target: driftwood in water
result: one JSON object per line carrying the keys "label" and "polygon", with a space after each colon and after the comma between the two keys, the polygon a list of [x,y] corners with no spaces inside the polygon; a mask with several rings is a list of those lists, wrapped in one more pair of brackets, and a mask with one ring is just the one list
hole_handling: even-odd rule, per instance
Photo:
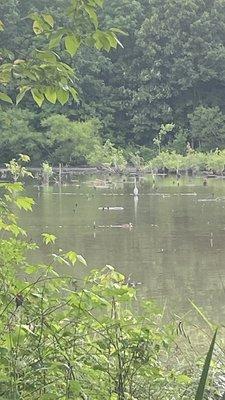
{"label": "driftwood in water", "polygon": [[111,207],[105,206],[103,207],[99,207],[98,210],[107,211],[120,211],[125,209],[122,207]]}

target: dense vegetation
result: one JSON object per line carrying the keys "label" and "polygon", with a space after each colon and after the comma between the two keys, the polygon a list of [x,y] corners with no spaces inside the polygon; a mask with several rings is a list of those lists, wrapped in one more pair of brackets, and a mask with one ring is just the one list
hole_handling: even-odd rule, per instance
{"label": "dense vegetation", "polygon": [[[75,81],[76,93],[80,93],[78,102],[72,102],[72,96],[65,105],[66,93],[60,93],[61,104],[44,103],[41,110],[34,103],[31,95],[26,93],[18,109],[1,104],[0,134],[0,156],[1,162],[7,161],[13,156],[23,151],[25,144],[34,161],[38,161],[47,159],[52,162],[84,163],[88,146],[84,142],[84,135],[89,143],[89,138],[96,135],[97,145],[102,145],[109,139],[115,146],[138,152],[148,160],[156,154],[154,140],[158,134],[162,124],[174,124],[174,128],[162,139],[162,147],[172,148],[181,154],[185,154],[187,141],[193,148],[204,152],[225,147],[224,71],[225,59],[225,3],[220,0],[174,0],[155,0],[111,1],[107,0],[100,16],[100,25],[103,30],[115,26],[127,32],[128,35],[121,38],[124,48],[115,49],[110,52],[100,52],[96,47],[108,50],[109,43],[105,38],[102,42],[97,41],[92,49],[85,44],[81,46],[72,42],[71,55],[80,47],[75,57],[70,58],[67,47],[59,42],[61,37],[53,37],[56,52],[60,50],[62,60],[70,65],[79,79]],[[65,0],[47,1],[18,2],[14,0],[3,0],[0,5],[0,15],[5,28],[0,34],[1,62],[6,63],[17,58],[26,58],[42,42],[40,38],[33,38],[31,21],[23,18],[31,11],[51,12],[59,26],[66,26],[67,17],[64,12]],[[67,122],[65,118],[65,130],[62,125],[63,147],[59,152],[59,141],[48,132],[54,131],[54,114],[63,116],[74,122],[75,138],[67,137]],[[80,155],[80,149],[84,145],[86,154]],[[54,97],[49,91],[48,98],[54,103]],[[11,82],[11,91],[13,93],[15,83]],[[82,141],[76,150],[76,141]],[[82,135],[82,123],[86,132]]]}

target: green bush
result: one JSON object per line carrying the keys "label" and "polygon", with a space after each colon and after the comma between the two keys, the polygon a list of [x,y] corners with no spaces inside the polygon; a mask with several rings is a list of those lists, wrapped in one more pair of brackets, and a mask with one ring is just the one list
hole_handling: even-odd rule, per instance
{"label": "green bush", "polygon": [[127,163],[122,149],[118,149],[109,141],[111,140],[107,140],[104,145],[98,144],[96,144],[91,152],[87,158],[90,165],[99,166],[113,167],[116,171],[123,171],[125,168]]}
{"label": "green bush", "polygon": [[220,149],[225,147],[225,116],[218,107],[210,107],[198,106],[192,114],[189,115],[190,129],[190,139],[194,145],[194,147],[201,151],[207,151],[214,150],[219,147]]}
{"label": "green bush", "polygon": [[0,156],[1,164],[7,162],[21,153],[29,153],[33,161],[35,162],[41,159],[42,152],[43,146],[43,139],[42,134],[34,129],[34,125],[35,113],[27,110],[23,110],[16,107],[11,108],[4,110],[1,106],[0,111]]}
{"label": "green bush", "polygon": [[60,163],[68,163],[72,165],[87,164],[89,159],[95,148],[97,146],[101,147],[100,131],[101,127],[99,120],[93,119],[83,122],[75,122],[71,121],[66,117],[62,115],[54,115],[47,118],[42,121],[42,127],[45,128],[45,141],[48,145],[49,151],[51,148],[51,154],[50,161],[55,164]]}

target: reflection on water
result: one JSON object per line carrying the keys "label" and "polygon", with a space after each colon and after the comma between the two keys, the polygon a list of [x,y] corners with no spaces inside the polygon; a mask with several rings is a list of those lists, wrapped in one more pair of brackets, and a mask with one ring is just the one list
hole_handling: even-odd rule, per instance
{"label": "reflection on water", "polygon": [[134,213],[135,223],[137,223],[137,216],[138,202],[139,197],[138,196],[134,196]]}
{"label": "reflection on water", "polygon": [[[192,300],[222,321],[225,316],[225,291],[223,287],[225,283],[225,181],[210,179],[206,188],[203,184],[203,179],[180,179],[179,188],[173,178],[157,178],[154,187],[151,177],[140,178],[137,184],[139,197],[133,197],[134,178],[104,177],[102,184],[91,177],[79,177],[73,185],[58,187],[41,188],[39,193],[35,187],[26,189],[36,200],[37,206],[32,213],[24,216],[27,229],[31,237],[40,243],[40,233],[49,232],[57,235],[59,246],[64,250],[75,250],[85,256],[90,268],[103,266],[107,264],[113,265],[132,279],[143,283],[141,289],[142,293],[155,298],[162,302],[166,300],[177,312],[189,309],[188,298]],[[50,249],[41,245],[40,258],[48,260]],[[77,266],[73,274],[83,274],[84,266]],[[130,221],[133,225],[133,229],[126,229]],[[119,226],[115,230],[110,226]],[[69,267],[61,265],[61,269]]]}

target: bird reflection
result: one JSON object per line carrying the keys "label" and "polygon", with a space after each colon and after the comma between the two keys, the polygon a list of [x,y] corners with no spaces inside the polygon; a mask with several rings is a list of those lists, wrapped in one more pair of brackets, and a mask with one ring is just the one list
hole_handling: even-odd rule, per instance
{"label": "bird reflection", "polygon": [[138,196],[134,196],[134,209],[135,219],[135,223],[137,220],[137,215],[138,203],[139,199]]}

